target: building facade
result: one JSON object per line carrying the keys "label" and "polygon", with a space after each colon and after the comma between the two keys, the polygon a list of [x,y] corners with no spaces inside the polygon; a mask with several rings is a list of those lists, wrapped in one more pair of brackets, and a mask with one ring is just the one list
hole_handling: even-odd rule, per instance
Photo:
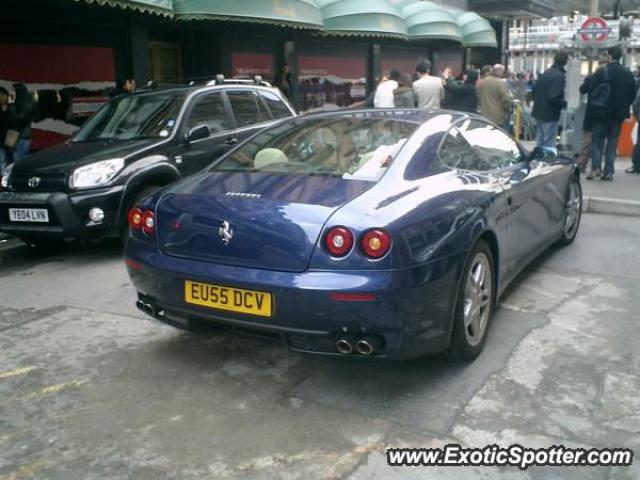
{"label": "building facade", "polygon": [[611,31],[609,39],[594,49],[581,42],[577,32],[588,17],[583,15],[578,15],[574,17],[565,16],[543,21],[515,21],[509,32],[509,64],[511,71],[518,72],[528,71],[534,73],[544,71],[552,64],[554,54],[561,49],[570,51],[584,58],[583,73],[587,74],[589,56],[596,56],[612,45],[617,44],[622,45],[626,53],[625,61],[628,66],[635,69],[640,63],[640,22],[632,23],[632,33],[629,39],[620,40],[618,35],[620,22],[616,20],[607,21]]}
{"label": "building facade", "polygon": [[[458,74],[469,64],[498,59],[495,32],[489,22],[473,12],[467,12],[468,2],[464,0],[441,0],[437,2],[410,0],[372,0],[368,2],[345,0],[292,0],[240,2],[236,0],[30,0],[2,0],[3,27],[0,31],[0,86],[23,81],[36,97],[38,106],[33,147],[37,150],[68,138],[90,114],[106,102],[117,80],[134,77],[139,87],[151,80],[172,83],[209,79],[220,73],[228,77],[250,77],[257,75],[280,85],[286,83],[295,106],[302,111],[348,107],[363,102],[373,89],[378,78],[393,68],[412,74],[419,58],[431,59],[436,73],[449,66]],[[250,2],[254,11],[246,11]]]}

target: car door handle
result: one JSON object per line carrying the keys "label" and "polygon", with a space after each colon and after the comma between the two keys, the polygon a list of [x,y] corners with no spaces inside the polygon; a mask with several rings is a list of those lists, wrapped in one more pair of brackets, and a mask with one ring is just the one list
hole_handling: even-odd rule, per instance
{"label": "car door handle", "polygon": [[224,145],[230,147],[234,146],[238,143],[238,139],[234,137],[232,137],[225,140]]}

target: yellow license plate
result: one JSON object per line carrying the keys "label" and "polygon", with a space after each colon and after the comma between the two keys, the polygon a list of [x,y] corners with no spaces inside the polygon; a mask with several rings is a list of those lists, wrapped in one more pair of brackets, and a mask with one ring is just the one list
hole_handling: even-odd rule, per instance
{"label": "yellow license plate", "polygon": [[248,314],[263,317],[272,317],[272,294],[270,293],[202,283],[186,280],[185,283],[185,301],[190,304],[222,310]]}

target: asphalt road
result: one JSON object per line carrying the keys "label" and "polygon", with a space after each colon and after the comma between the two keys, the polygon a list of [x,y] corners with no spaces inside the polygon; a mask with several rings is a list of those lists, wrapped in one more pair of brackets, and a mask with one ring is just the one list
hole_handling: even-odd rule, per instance
{"label": "asphalt road", "polygon": [[640,219],[588,215],[573,247],[552,250],[524,274],[500,304],[484,354],[470,366],[453,365],[438,357],[400,363],[385,363],[314,357],[289,352],[281,344],[225,334],[194,336],[145,320],[133,306],[134,299],[117,244],[74,246],[62,252],[44,254],[12,241],[0,243],[0,479],[199,479],[203,478],[290,479],[342,478],[361,479],[431,478],[440,479],[494,478],[505,479],[640,479],[640,459],[632,467],[590,468],[534,467],[526,471],[510,468],[390,468],[385,463],[386,446],[434,447],[454,442],[472,446],[520,444],[531,447],[558,445],[593,447],[626,447],[640,453]]}

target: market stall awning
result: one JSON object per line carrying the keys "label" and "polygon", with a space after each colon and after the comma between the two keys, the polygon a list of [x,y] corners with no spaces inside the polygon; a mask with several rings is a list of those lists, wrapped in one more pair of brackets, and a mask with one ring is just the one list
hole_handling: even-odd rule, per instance
{"label": "market stall awning", "polygon": [[472,12],[465,12],[457,19],[463,34],[463,44],[468,47],[497,47],[497,43],[496,34],[490,23],[485,19],[476,13]]}
{"label": "market stall awning", "polygon": [[149,13],[167,16],[173,16],[173,0],[74,0],[77,2],[92,3],[94,4],[125,8],[145,13]]}
{"label": "market stall awning", "polygon": [[324,22],[324,32],[330,34],[383,37],[407,38],[407,28],[402,18],[400,11],[387,0],[316,0],[316,3],[320,6]]}
{"label": "market stall awning", "polygon": [[414,1],[403,6],[401,11],[408,29],[410,39],[448,40],[460,43],[464,42],[461,29],[454,15],[440,6],[428,1]]}
{"label": "market stall awning", "polygon": [[176,18],[187,20],[203,20],[207,19],[233,21],[243,21],[257,23],[265,23],[283,26],[321,30],[323,26],[322,16],[318,7],[313,0],[273,0],[269,1],[261,0],[173,0],[173,4]]}

